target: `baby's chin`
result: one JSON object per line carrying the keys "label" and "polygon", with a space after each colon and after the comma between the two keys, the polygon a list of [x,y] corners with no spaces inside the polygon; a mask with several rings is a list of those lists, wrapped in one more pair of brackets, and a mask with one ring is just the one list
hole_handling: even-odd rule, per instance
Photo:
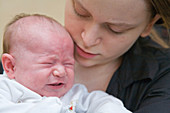
{"label": "baby's chin", "polygon": [[71,85],[64,85],[62,88],[56,89],[53,90],[53,89],[48,90],[50,89],[43,89],[43,92],[42,90],[38,92],[37,92],[40,96],[45,97],[43,96],[48,97],[58,97],[59,98],[63,96],[72,88],[73,84]]}
{"label": "baby's chin", "polygon": [[47,93],[39,94],[40,96],[45,97],[58,97],[59,98],[65,95],[66,94],[66,90],[65,92],[59,91],[61,92],[56,93],[58,92],[55,92],[51,93],[53,92],[48,93],[50,92]]}

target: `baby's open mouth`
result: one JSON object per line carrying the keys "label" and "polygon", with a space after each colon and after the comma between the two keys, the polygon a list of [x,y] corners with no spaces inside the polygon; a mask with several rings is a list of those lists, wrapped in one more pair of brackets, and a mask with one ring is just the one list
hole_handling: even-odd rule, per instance
{"label": "baby's open mouth", "polygon": [[48,84],[48,86],[50,89],[57,90],[64,87],[65,84],[61,82],[62,83],[54,83]]}
{"label": "baby's open mouth", "polygon": [[48,85],[55,86],[59,86],[64,84],[62,83],[57,83],[55,84],[50,84]]}

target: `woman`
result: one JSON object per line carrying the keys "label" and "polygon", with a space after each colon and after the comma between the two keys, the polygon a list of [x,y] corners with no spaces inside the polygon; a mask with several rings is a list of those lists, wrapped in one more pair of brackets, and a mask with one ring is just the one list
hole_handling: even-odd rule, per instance
{"label": "woman", "polygon": [[66,0],[65,19],[65,26],[72,36],[75,43],[75,50],[76,68],[75,72],[76,76],[75,82],[85,84],[89,91],[98,90],[102,90],[121,99],[127,108],[135,113],[169,113],[170,97],[170,50],[162,47],[152,40],[148,35],[149,35],[154,24],[163,20],[167,27],[170,27],[170,0]]}

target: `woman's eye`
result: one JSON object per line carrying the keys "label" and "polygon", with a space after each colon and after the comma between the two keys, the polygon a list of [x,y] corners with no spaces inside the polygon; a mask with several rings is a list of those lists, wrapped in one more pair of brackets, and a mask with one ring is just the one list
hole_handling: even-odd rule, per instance
{"label": "woman's eye", "polygon": [[122,31],[118,31],[114,30],[110,27],[108,25],[108,29],[113,33],[118,34],[122,34],[123,32]]}
{"label": "woman's eye", "polygon": [[111,33],[112,32],[116,34],[122,34],[122,32],[118,32],[111,29]]}
{"label": "woman's eye", "polygon": [[86,16],[79,13],[74,9],[74,10],[76,14],[77,15],[81,17],[86,17]]}

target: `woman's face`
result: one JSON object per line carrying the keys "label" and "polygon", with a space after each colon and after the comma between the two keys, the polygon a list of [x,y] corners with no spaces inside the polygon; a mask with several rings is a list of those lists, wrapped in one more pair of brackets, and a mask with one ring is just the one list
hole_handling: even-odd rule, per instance
{"label": "woman's face", "polygon": [[66,0],[65,19],[65,25],[66,29],[70,32],[75,43],[75,58],[81,65],[86,66],[91,66],[103,64],[110,62],[115,62],[119,60],[120,56],[126,52],[134,43],[140,35],[145,33],[150,17],[150,14],[148,13],[146,3],[142,0]]}

